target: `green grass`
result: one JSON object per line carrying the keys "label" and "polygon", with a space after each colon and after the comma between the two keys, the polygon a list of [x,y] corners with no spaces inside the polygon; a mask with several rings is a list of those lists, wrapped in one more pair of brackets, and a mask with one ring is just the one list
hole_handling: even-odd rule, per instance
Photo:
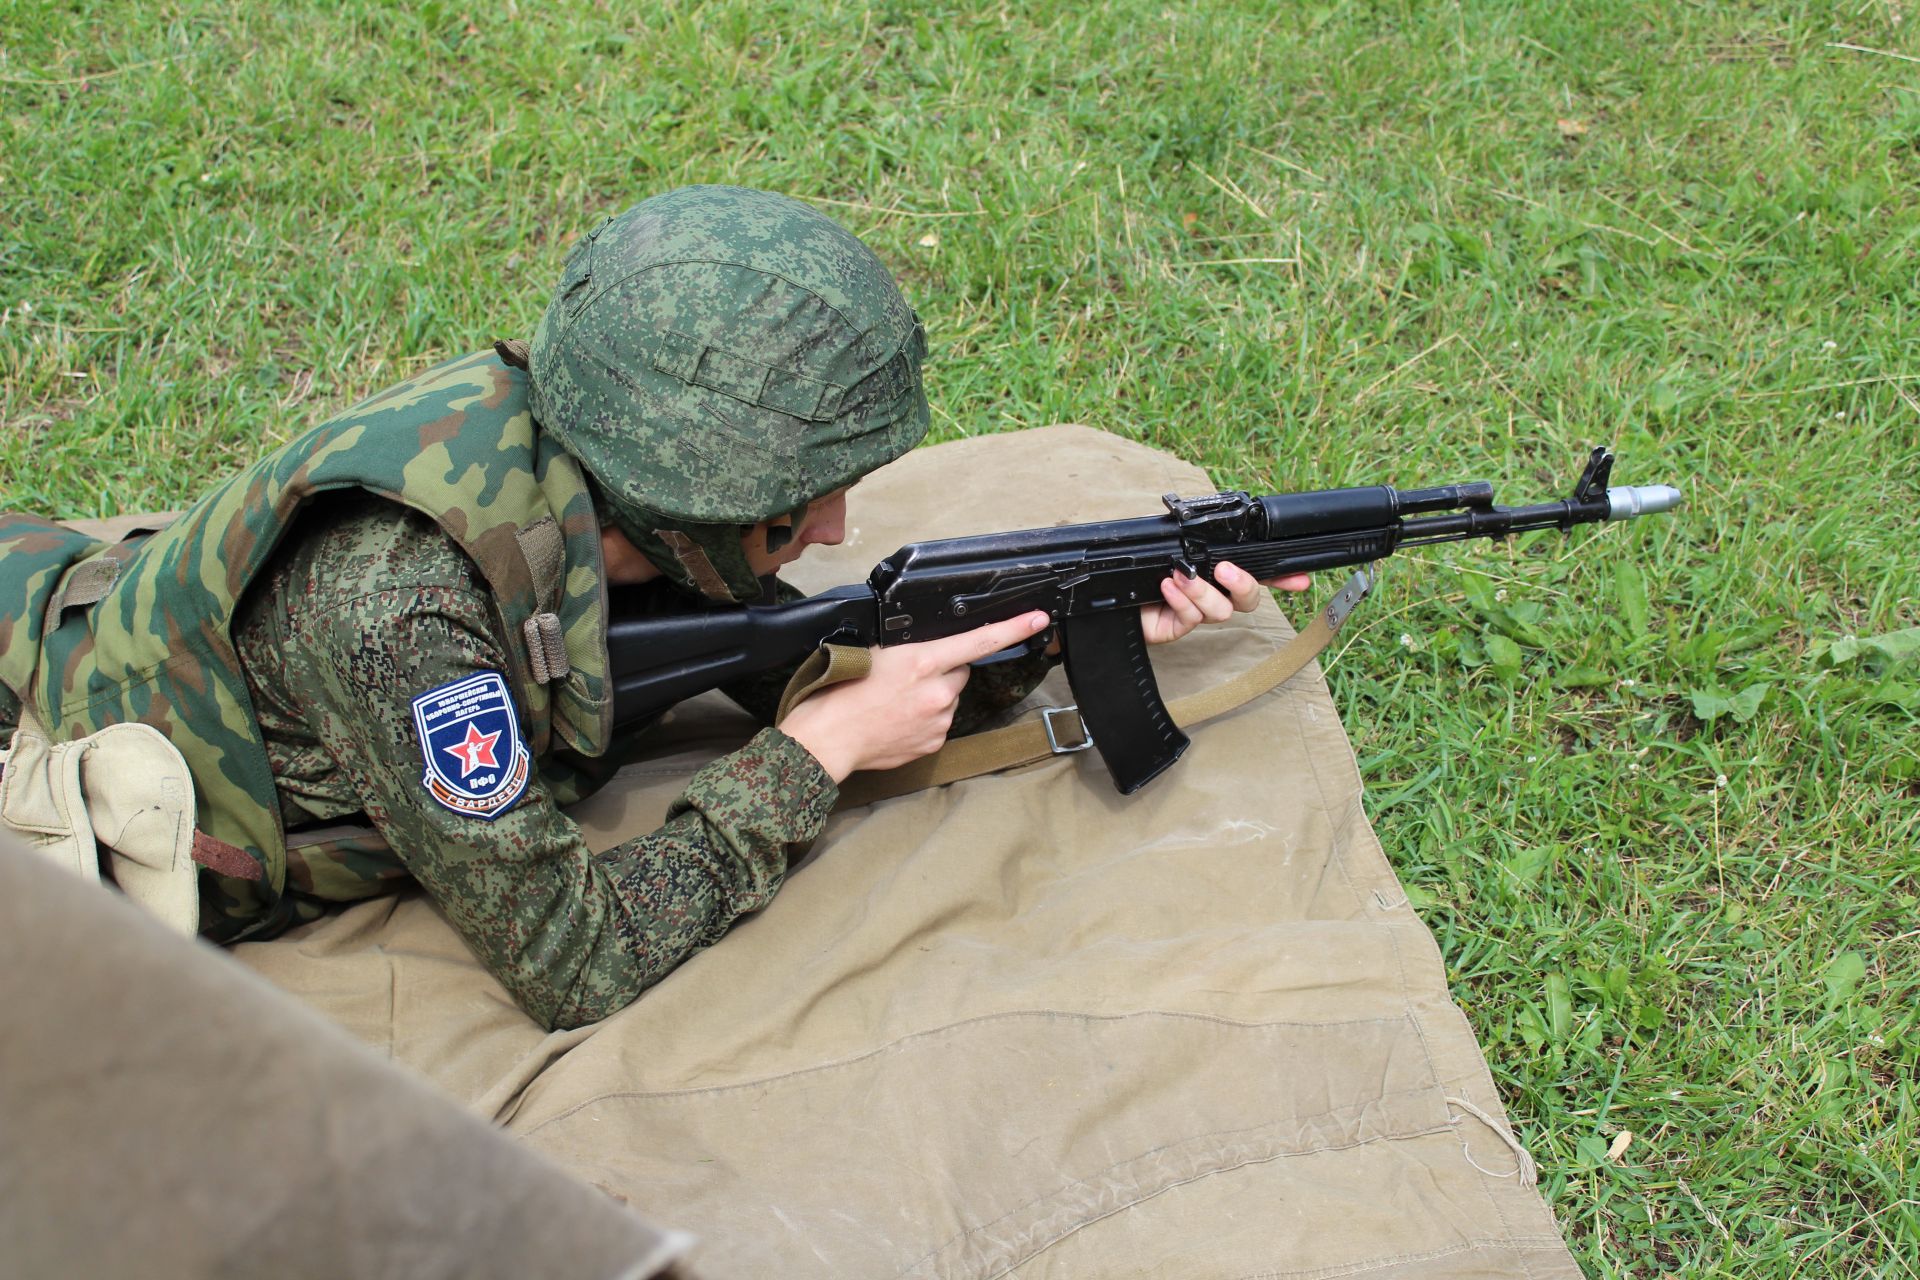
{"label": "green grass", "polygon": [[633,200],[686,181],[742,181],[819,201],[894,263],[930,327],[936,430],[943,438],[1071,419],[1120,430],[1208,465],[1223,483],[1274,488],[1491,478],[1510,502],[1563,491],[1590,442],[1617,444],[1623,483],[1680,482],[1690,503],[1672,519],[1398,560],[1330,672],[1364,765],[1379,833],[1429,923],[1582,1264],[1595,1276],[1913,1276],[1920,1272],[1920,657],[1832,643],[1920,627],[1920,303],[1920,17],[1883,0],[1831,4],[1475,3],[860,5],[811,0],[602,6],[6,4],[0,17],[0,497],[68,517],[170,506],[353,399],[433,360],[532,329],[570,237]]}

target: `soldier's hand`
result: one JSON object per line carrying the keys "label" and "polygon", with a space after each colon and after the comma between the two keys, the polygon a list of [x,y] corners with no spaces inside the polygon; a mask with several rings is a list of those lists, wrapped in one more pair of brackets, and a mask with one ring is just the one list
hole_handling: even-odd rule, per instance
{"label": "soldier's hand", "polygon": [[940,640],[873,649],[873,667],[867,676],[823,689],[792,710],[779,727],[806,748],[837,783],[856,770],[893,768],[936,751],[944,744],[973,661],[1026,641],[1049,624],[1046,612],[1037,611]]}
{"label": "soldier's hand", "polygon": [[1202,577],[1171,576],[1161,581],[1162,604],[1150,604],[1142,607],[1142,631],[1149,644],[1161,644],[1180,639],[1204,623],[1226,621],[1235,612],[1249,612],[1257,606],[1265,587],[1296,592],[1306,590],[1311,583],[1308,574],[1294,574],[1262,581],[1227,561],[1215,565],[1214,576],[1226,594]]}

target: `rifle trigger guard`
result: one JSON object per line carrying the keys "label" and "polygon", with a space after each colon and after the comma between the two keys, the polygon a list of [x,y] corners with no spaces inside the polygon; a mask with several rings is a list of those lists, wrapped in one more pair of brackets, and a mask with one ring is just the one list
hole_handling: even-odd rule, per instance
{"label": "rifle trigger guard", "polygon": [[1327,604],[1325,615],[1329,629],[1337,633],[1353,610],[1371,592],[1376,580],[1369,568],[1363,568],[1355,573]]}
{"label": "rifle trigger guard", "polygon": [[[1051,753],[1055,755],[1070,754],[1087,750],[1094,745],[1092,738],[1079,714],[1077,704],[1064,707],[1042,707],[1040,711]],[[1056,730],[1054,716],[1072,714],[1080,738],[1080,742],[1063,744]]]}

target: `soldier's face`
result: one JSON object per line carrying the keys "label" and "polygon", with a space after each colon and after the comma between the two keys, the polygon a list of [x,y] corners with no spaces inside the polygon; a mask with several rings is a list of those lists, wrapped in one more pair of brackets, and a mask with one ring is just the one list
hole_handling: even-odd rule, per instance
{"label": "soldier's face", "polygon": [[[742,548],[755,575],[766,576],[798,558],[811,544],[837,545],[845,539],[847,495],[852,485],[835,491],[811,503],[788,539],[775,551],[767,550],[767,533],[775,525],[789,526],[787,517],[762,522],[742,534]],[[615,526],[609,523],[601,529],[602,557],[607,580],[616,584],[640,584],[659,578],[660,570]]]}
{"label": "soldier's face", "polygon": [[852,486],[846,486],[810,503],[791,535],[777,550],[769,551],[767,533],[773,526],[790,524],[787,517],[761,522],[743,535],[742,544],[747,560],[757,576],[765,576],[794,561],[811,545],[839,545],[845,538],[847,496]]}

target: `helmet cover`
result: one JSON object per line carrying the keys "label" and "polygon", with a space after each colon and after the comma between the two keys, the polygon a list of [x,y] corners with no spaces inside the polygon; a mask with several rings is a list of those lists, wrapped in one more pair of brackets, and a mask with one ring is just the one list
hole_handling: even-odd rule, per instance
{"label": "helmet cover", "polygon": [[580,462],[603,500],[602,513],[676,583],[714,599],[753,600],[761,590],[740,548],[741,528],[803,508],[906,452],[925,435],[929,418],[921,374],[925,333],[883,263],[851,233],[803,203],[771,192],[705,185],[666,192],[605,221],[572,249],[557,290],[529,346],[529,375],[533,416]]}

